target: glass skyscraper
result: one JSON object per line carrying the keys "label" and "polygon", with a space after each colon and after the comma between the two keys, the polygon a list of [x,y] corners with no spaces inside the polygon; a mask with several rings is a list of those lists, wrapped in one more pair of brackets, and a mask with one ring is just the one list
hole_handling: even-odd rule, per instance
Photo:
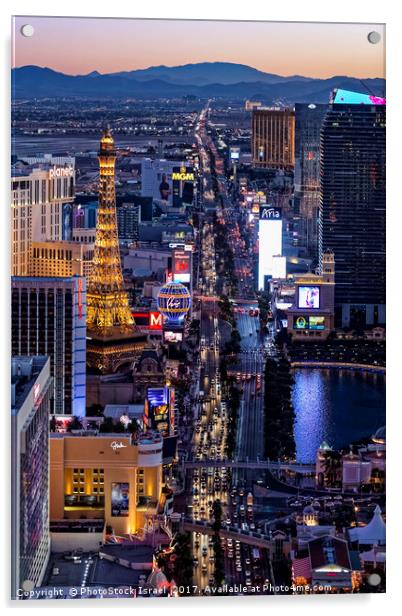
{"label": "glass skyscraper", "polygon": [[298,230],[298,245],[306,249],[307,254],[317,259],[318,253],[318,228],[319,206],[320,168],[320,135],[322,123],[328,108],[328,104],[317,104],[295,103],[295,191],[294,195],[295,217],[299,219]]}
{"label": "glass skyscraper", "polygon": [[[335,305],[337,325],[356,328],[385,323],[385,139],[386,111],[385,104],[357,104],[345,94],[340,98],[335,95],[334,100],[341,102],[332,103],[324,119],[321,133],[319,239],[320,258],[326,249],[332,249],[335,256],[336,270]],[[374,101],[381,100],[371,97]]]}
{"label": "glass skyscraper", "polygon": [[86,281],[84,277],[74,276],[65,278],[59,277],[12,277],[12,355],[48,355],[50,359],[50,368],[53,379],[53,390],[51,410],[56,415],[72,415],[85,416],[86,376]]}

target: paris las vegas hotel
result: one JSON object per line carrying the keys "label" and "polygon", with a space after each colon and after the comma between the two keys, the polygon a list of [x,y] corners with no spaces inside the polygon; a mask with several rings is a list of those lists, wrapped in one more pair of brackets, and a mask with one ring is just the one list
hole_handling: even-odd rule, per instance
{"label": "paris las vegas hotel", "polygon": [[[16,364],[15,387],[20,387],[19,404],[15,406],[14,455],[27,470],[25,476],[17,472],[13,499],[15,512],[19,511],[21,501],[32,507],[37,501],[36,493],[39,483],[49,496],[49,510],[45,516],[15,515],[15,528],[20,528],[19,536],[25,541],[13,550],[12,566],[16,573],[28,555],[35,566],[27,577],[39,585],[50,551],[50,543],[46,551],[35,547],[39,536],[47,537],[50,528],[53,550],[58,535],[59,544],[63,535],[81,545],[85,533],[74,533],[73,524],[98,521],[102,528],[112,527],[114,533],[124,535],[139,532],[159,513],[164,513],[166,500],[162,482],[164,436],[153,429],[134,437],[129,433],[101,433],[96,429],[81,430],[76,433],[50,433],[45,421],[44,428],[49,438],[43,440],[44,456],[49,462],[38,477],[37,451],[30,460],[31,442],[36,442],[32,429],[42,400],[40,375],[32,379],[32,390],[23,373],[37,355],[51,358],[46,368],[50,373],[47,383],[46,412],[68,420],[68,415],[85,416],[85,356],[87,286],[85,282],[85,271],[71,271],[72,255],[59,252],[51,243],[63,241],[63,206],[74,199],[74,159],[43,159],[20,161],[13,167],[12,186],[12,220],[11,239],[13,280],[13,360]],[[59,261],[58,272],[49,271],[50,262],[40,272],[32,271],[35,242],[42,242],[55,252],[55,259]],[[112,137],[106,136],[102,141],[113,146]],[[66,356],[65,341],[72,341]],[[59,306],[54,301],[55,296],[63,298]],[[46,319],[40,321],[41,309]],[[58,404],[58,391],[62,395]]]}

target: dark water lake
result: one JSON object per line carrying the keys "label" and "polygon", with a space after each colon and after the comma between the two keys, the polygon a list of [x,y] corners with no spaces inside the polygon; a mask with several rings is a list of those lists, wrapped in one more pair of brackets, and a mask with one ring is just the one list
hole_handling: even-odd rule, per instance
{"label": "dark water lake", "polygon": [[296,455],[299,462],[309,463],[315,460],[316,450],[324,440],[333,448],[343,447],[359,439],[372,435],[377,429],[385,424],[385,378],[382,374],[362,373],[348,370],[294,369],[293,403],[296,416],[295,427]]}

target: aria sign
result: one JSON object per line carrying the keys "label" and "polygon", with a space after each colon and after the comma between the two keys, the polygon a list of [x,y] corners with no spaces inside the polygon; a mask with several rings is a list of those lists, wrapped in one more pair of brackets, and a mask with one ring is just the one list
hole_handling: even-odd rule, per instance
{"label": "aria sign", "polygon": [[260,209],[260,220],[281,220],[281,209],[276,207],[270,206],[261,206]]}

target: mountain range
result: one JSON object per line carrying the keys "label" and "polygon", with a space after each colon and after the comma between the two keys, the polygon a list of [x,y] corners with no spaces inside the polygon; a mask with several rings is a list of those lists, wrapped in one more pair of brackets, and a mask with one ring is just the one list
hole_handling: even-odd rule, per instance
{"label": "mountain range", "polygon": [[336,76],[326,79],[312,78],[296,75],[286,77],[261,71],[247,65],[224,62],[201,63],[170,67],[164,66],[155,66],[144,69],[105,74],[94,71],[85,75],[68,75],[49,68],[30,65],[12,69],[12,90],[14,99],[29,98],[85,97],[99,99],[111,97],[118,98],[174,98],[186,96],[194,96],[202,98],[214,97],[261,100],[265,104],[280,100],[285,103],[304,102],[328,102],[331,89],[338,88],[382,96],[385,92],[385,80],[380,78],[366,79],[362,81],[357,78],[345,76]]}

